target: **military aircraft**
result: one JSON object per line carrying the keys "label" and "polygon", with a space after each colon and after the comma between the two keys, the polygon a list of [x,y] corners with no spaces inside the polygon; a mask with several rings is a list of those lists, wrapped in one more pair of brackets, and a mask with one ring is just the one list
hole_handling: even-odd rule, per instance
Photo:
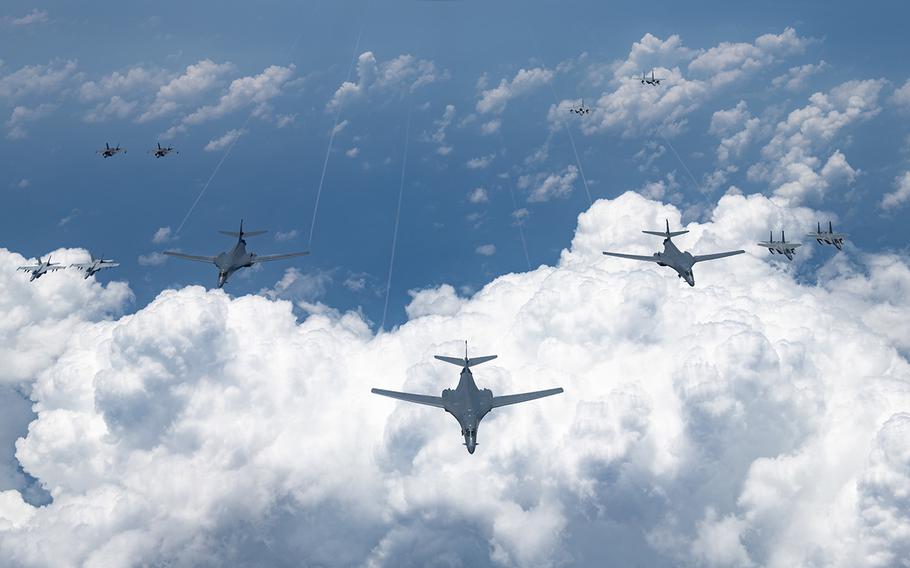
{"label": "military aircraft", "polygon": [[495,359],[496,355],[469,358],[467,352],[467,342],[465,342],[465,358],[451,357],[436,355],[436,359],[462,367],[459,382],[455,390],[444,389],[439,397],[434,396],[406,393],[373,388],[372,393],[410,402],[441,408],[453,415],[460,424],[465,447],[470,454],[474,453],[477,443],[477,429],[482,418],[494,408],[533,400],[561,393],[564,389],[558,388],[505,396],[494,396],[489,389],[477,389],[470,367]]}
{"label": "military aircraft", "polygon": [[644,256],[610,252],[603,252],[604,255],[636,260],[654,262],[661,266],[668,266],[677,272],[679,278],[683,279],[691,286],[695,285],[694,275],[692,271],[693,265],[699,262],[717,259],[742,254],[746,251],[740,250],[704,255],[693,255],[688,252],[682,252],[671,241],[672,237],[687,234],[689,230],[670,232],[668,219],[667,221],[666,232],[654,231],[642,231],[642,233],[664,237],[664,251],[655,253],[651,256]]}
{"label": "military aircraft", "polygon": [[848,235],[845,233],[834,232],[832,223],[830,220],[827,232],[823,232],[819,222],[817,226],[817,232],[807,234],[808,237],[815,238],[819,244],[826,244],[835,246],[838,250],[842,250],[845,239]]}
{"label": "military aircraft", "polygon": [[21,266],[17,268],[17,271],[31,272],[30,282],[39,278],[48,272],[56,271],[65,268],[65,266],[61,264],[51,262],[50,255],[46,261],[39,258],[38,264],[34,265]]}
{"label": "military aircraft", "polygon": [[219,269],[218,288],[222,288],[232,274],[240,268],[249,267],[259,263],[285,259],[309,254],[309,252],[299,252],[267,256],[261,256],[246,251],[246,237],[262,235],[268,231],[243,231],[243,220],[241,220],[239,232],[225,231],[219,231],[219,233],[229,236],[238,238],[236,245],[229,251],[223,252],[216,256],[204,256],[190,255],[174,251],[165,251],[164,254],[184,259],[214,264]]}
{"label": "military aircraft", "polygon": [[179,154],[179,151],[176,151],[172,146],[162,147],[159,141],[157,144],[157,148],[154,148],[148,152],[152,154],[157,158],[164,157],[171,153]]}
{"label": "military aircraft", "polygon": [[79,263],[71,264],[69,268],[74,268],[83,272],[85,280],[86,279],[103,269],[111,268],[119,266],[119,263],[114,262],[112,259],[104,259],[103,255],[99,258],[89,257],[92,259],[87,263]]}
{"label": "military aircraft", "polygon": [[585,115],[591,112],[590,108],[585,106],[583,98],[579,107],[573,106],[568,110],[577,114],[581,115]]}
{"label": "military aircraft", "polygon": [[642,75],[640,79],[641,84],[646,84],[656,86],[660,85],[662,78],[656,78],[654,73],[654,69],[652,67],[650,79],[648,78],[645,72],[642,72]]}
{"label": "military aircraft", "polygon": [[119,153],[125,153],[128,151],[124,148],[120,148],[119,144],[113,147],[112,147],[107,143],[105,143],[105,148],[97,151],[96,153],[101,154],[105,158],[112,157]]}
{"label": "military aircraft", "polygon": [[772,255],[775,253],[783,255],[789,260],[792,260],[796,252],[796,248],[800,247],[801,243],[790,243],[786,241],[785,234],[783,230],[781,232],[781,240],[775,242],[773,238],[773,230],[770,234],[769,241],[756,243],[757,245],[767,248]]}

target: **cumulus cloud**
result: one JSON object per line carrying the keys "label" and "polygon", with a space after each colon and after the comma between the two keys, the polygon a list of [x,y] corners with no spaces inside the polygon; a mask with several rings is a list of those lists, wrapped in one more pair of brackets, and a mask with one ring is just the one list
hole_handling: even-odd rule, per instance
{"label": "cumulus cloud", "polygon": [[892,93],[890,100],[895,105],[904,110],[910,110],[910,80],[907,80],[903,85]]}
{"label": "cumulus cloud", "polygon": [[484,203],[489,202],[489,197],[488,193],[486,189],[482,187],[478,187],[468,193],[468,201],[473,204]]}
{"label": "cumulus cloud", "polygon": [[34,94],[46,95],[59,91],[75,76],[77,65],[76,61],[71,60],[63,62],[53,62],[46,65],[35,65],[25,66],[16,71],[0,77],[0,98],[15,99]]}
{"label": "cumulus cloud", "polygon": [[776,88],[783,88],[790,91],[799,91],[805,88],[808,81],[809,77],[820,73],[828,68],[828,64],[823,60],[816,64],[808,64],[792,67],[784,74],[774,78],[771,85]]}
{"label": "cumulus cloud", "polygon": [[[593,103],[591,117],[582,124],[582,131],[588,134],[618,130],[625,136],[641,135],[659,128],[668,135],[674,135],[683,129],[689,115],[731,85],[739,84],[763,70],[793,55],[801,53],[812,40],[800,36],[790,27],[779,34],[765,34],[750,42],[724,42],[705,50],[695,50],[684,47],[678,35],[663,40],[648,33],[633,45],[627,58],[608,67],[599,82],[614,86]],[[550,107],[548,118],[553,129],[561,128],[574,101],[564,100]],[[664,80],[660,87],[646,88],[631,78],[651,69]]]}
{"label": "cumulus cloud", "polygon": [[451,145],[447,143],[447,130],[454,120],[456,109],[452,104],[446,106],[442,116],[439,120],[433,121],[436,128],[430,139],[437,145],[436,153],[443,156],[449,155],[454,149]]}
{"label": "cumulus cloud", "polygon": [[[138,118],[138,122],[144,122],[172,114],[178,110],[182,105],[193,101],[206,92],[220,84],[226,75],[235,69],[232,63],[216,63],[207,59],[187,66],[184,72],[159,88],[152,103]],[[223,97],[219,104],[229,108],[225,108],[217,105],[208,111],[216,115],[225,113],[243,104],[238,98],[243,98],[242,91],[249,98],[256,97],[252,93],[263,88],[264,81],[257,83],[257,78],[246,77],[236,80],[241,82],[236,86],[232,83],[232,90],[224,97],[230,97],[233,93],[233,99],[226,101]]]}
{"label": "cumulus cloud", "polygon": [[809,104],[793,111],[775,126],[773,137],[762,150],[762,161],[750,167],[748,173],[750,180],[769,182],[775,195],[795,204],[811,198],[822,199],[832,184],[853,181],[858,172],[847,162],[845,155],[838,149],[834,149],[826,159],[818,155],[830,146],[843,129],[876,116],[880,112],[879,95],[885,83],[881,80],[847,81],[826,93],[818,92],[810,97]]}
{"label": "cumulus cloud", "polygon": [[240,137],[246,133],[246,130],[232,129],[220,137],[210,140],[203,149],[211,152],[220,151],[234,144]]}
{"label": "cumulus cloud", "polygon": [[79,87],[79,97],[84,101],[94,101],[116,96],[120,97],[141,92],[149,89],[156,88],[167,80],[168,73],[161,69],[138,66],[129,69],[124,72],[115,71],[95,81],[86,81]]}
{"label": "cumulus cloud", "polygon": [[[910,321],[910,268],[900,256],[844,254],[819,285],[806,284],[753,254],[697,266],[699,287],[689,288],[661,266],[602,257],[603,247],[645,252],[660,244],[639,229],[681,224],[681,212],[674,207],[630,193],[599,201],[579,217],[575,238],[554,266],[500,276],[467,298],[448,285],[411,292],[407,324],[375,335],[362,315],[324,310],[299,321],[290,302],[195,287],[163,291],[150,305],[126,317],[89,323],[55,341],[56,356],[33,365],[35,419],[17,446],[17,459],[53,494],[54,502],[38,509],[22,501],[18,492],[0,492],[0,550],[11,565],[116,563],[198,565],[344,565],[384,566],[445,564],[478,566],[637,565],[891,566],[907,556],[910,431],[906,321]],[[469,457],[460,444],[457,424],[442,411],[374,397],[370,385],[433,394],[457,382],[457,369],[433,361],[432,354],[459,355],[467,338],[476,354],[497,353],[500,359],[476,370],[477,383],[500,394],[562,385],[567,391],[558,397],[493,411],[480,426],[478,452]],[[758,196],[727,195],[677,243],[696,252],[748,247],[771,225],[812,223],[818,212]],[[21,328],[0,317],[12,339],[22,341]],[[59,302],[41,301],[30,309],[60,309]]]}
{"label": "cumulus cloud", "polygon": [[360,153],[360,148],[358,147],[352,147],[345,152],[345,155],[350,158],[356,158]]}
{"label": "cumulus cloud", "polygon": [[288,231],[279,231],[275,233],[274,237],[276,241],[281,242],[287,242],[296,239],[300,234],[297,229],[293,229]]}
{"label": "cumulus cloud", "polygon": [[716,151],[718,164],[725,165],[738,160],[760,132],[761,120],[753,116],[749,112],[745,101],[740,101],[734,108],[717,111],[712,115],[709,132],[722,139]]}
{"label": "cumulus cloud", "polygon": [[897,177],[894,182],[895,191],[885,194],[880,203],[881,209],[889,210],[901,207],[910,201],[910,172],[906,172],[902,175]]}
{"label": "cumulus cloud", "polygon": [[7,137],[11,139],[21,139],[27,137],[26,124],[40,120],[48,116],[56,109],[55,105],[47,104],[41,104],[33,108],[20,105],[15,107],[6,123],[8,130]]}
{"label": "cumulus cloud", "polygon": [[357,63],[357,72],[358,78],[356,82],[346,81],[339,86],[326,106],[326,112],[333,112],[346,105],[365,96],[369,93],[402,93],[413,92],[419,88],[448,78],[448,72],[439,71],[433,61],[420,59],[408,54],[403,54],[390,60],[379,62],[370,50],[359,55]]}
{"label": "cumulus cloud", "polygon": [[493,256],[496,252],[496,246],[493,244],[485,244],[478,246],[475,250],[476,253],[483,256]]}
{"label": "cumulus cloud", "polygon": [[567,198],[571,193],[578,175],[578,168],[574,165],[569,165],[562,172],[552,173],[541,173],[533,175],[523,175],[518,180],[518,187],[525,190],[529,190],[528,202],[544,202],[556,198]]}
{"label": "cumulus cloud", "polygon": [[466,163],[466,167],[473,170],[484,169],[490,166],[495,158],[495,153],[486,155],[470,159]]}
{"label": "cumulus cloud", "polygon": [[165,264],[169,257],[159,252],[153,252],[145,255],[140,255],[137,259],[138,264],[141,266],[159,266]]}
{"label": "cumulus cloud", "polygon": [[174,237],[173,231],[169,225],[164,227],[160,227],[154,234],[152,238],[152,243],[159,244],[171,241]]}
{"label": "cumulus cloud", "polygon": [[501,114],[513,98],[527,94],[551,82],[554,76],[554,71],[544,68],[534,68],[530,69],[520,69],[511,80],[503,78],[497,87],[482,91],[475,110],[482,114]]}
{"label": "cumulus cloud", "polygon": [[2,21],[7,24],[18,27],[25,27],[49,22],[49,15],[47,11],[35,8],[29,13],[20,17],[11,17],[9,16],[2,18]]}

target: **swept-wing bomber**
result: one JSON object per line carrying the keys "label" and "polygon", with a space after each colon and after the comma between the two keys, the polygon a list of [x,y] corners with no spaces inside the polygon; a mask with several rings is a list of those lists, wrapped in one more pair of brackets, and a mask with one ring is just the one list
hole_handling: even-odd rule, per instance
{"label": "swept-wing bomber", "polygon": [[308,251],[265,256],[261,256],[246,250],[246,241],[244,237],[256,236],[266,233],[266,231],[243,231],[243,223],[241,219],[239,232],[227,231],[219,231],[219,233],[233,237],[237,237],[237,244],[229,251],[223,252],[216,256],[207,256],[191,255],[175,251],[165,251],[163,254],[189,260],[214,264],[219,269],[218,288],[222,288],[230,276],[241,268],[250,267],[258,263],[280,260],[309,254]]}
{"label": "swept-wing bomber", "polygon": [[441,408],[454,416],[461,426],[461,431],[467,451],[473,454],[477,445],[477,432],[481,419],[494,408],[529,401],[563,392],[562,387],[533,392],[495,397],[489,389],[477,389],[470,367],[496,359],[496,355],[468,358],[466,342],[464,359],[437,355],[436,359],[462,367],[459,383],[455,389],[444,389],[440,396],[434,396],[399,392],[373,388],[372,393],[414,403]]}
{"label": "swept-wing bomber", "polygon": [[603,252],[604,255],[642,261],[654,262],[661,266],[666,266],[672,269],[691,286],[695,285],[694,275],[692,269],[695,263],[718,259],[745,253],[744,249],[740,250],[703,255],[693,255],[688,252],[680,251],[672,242],[672,237],[687,234],[689,230],[670,232],[668,219],[665,232],[653,231],[642,231],[642,233],[664,237],[664,251],[655,253],[651,256],[634,255],[630,254],[609,252]]}

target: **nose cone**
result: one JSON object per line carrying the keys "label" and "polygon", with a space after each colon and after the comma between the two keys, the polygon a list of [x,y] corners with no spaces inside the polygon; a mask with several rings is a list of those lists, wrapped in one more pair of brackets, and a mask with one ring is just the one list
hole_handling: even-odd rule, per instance
{"label": "nose cone", "polygon": [[465,432],[465,445],[469,453],[469,454],[473,454],[476,448],[476,433],[472,432]]}
{"label": "nose cone", "polygon": [[694,275],[690,274],[686,275],[685,279],[686,281],[690,286],[690,287],[694,287],[695,285]]}
{"label": "nose cone", "polygon": [[220,274],[219,272],[218,284],[218,288],[222,288],[225,284],[227,280],[227,274],[223,272],[221,272]]}

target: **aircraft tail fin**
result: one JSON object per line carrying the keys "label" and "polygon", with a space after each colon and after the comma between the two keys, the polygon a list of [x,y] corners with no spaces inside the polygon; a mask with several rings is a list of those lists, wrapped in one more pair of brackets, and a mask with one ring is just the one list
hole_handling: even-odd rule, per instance
{"label": "aircraft tail fin", "polygon": [[438,360],[466,368],[472,367],[492,360],[497,358],[497,355],[474,357],[468,357],[467,350],[467,342],[465,342],[465,358],[460,358],[437,355],[433,356]]}
{"label": "aircraft tail fin", "polygon": [[688,230],[684,230],[671,232],[669,226],[669,222],[670,221],[666,220],[666,229],[664,232],[656,231],[642,231],[643,233],[668,238],[670,238],[688,233]]}
{"label": "aircraft tail fin", "polygon": [[833,233],[833,225],[832,221],[829,220],[829,233]]}
{"label": "aircraft tail fin", "polygon": [[251,231],[243,231],[243,219],[240,223],[240,228],[238,232],[230,231],[219,231],[219,233],[229,236],[243,239],[241,238],[252,236],[256,236],[261,235],[266,233],[267,231],[263,230]]}

